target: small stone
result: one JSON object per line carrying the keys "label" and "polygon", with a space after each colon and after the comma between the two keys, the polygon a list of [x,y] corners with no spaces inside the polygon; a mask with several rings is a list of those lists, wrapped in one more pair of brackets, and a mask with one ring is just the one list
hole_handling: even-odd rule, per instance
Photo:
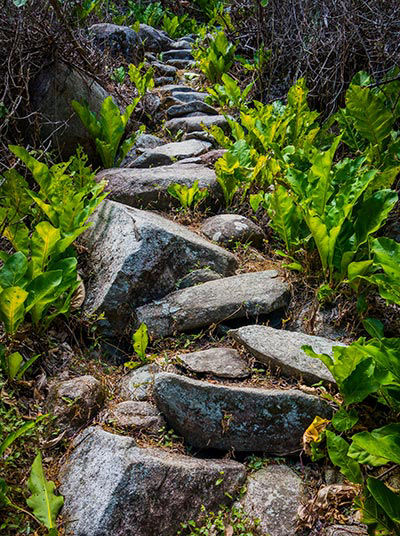
{"label": "small stone", "polygon": [[301,349],[303,345],[310,345],[315,352],[331,355],[333,346],[344,345],[324,338],[297,332],[292,332],[259,325],[243,326],[242,328],[228,332],[235,340],[244,345],[246,349],[254,355],[259,362],[279,368],[282,373],[312,384],[321,381],[335,383],[333,376],[321,361],[310,357]]}
{"label": "small stone", "polygon": [[154,81],[155,83],[155,87],[157,88],[161,88],[168,85],[173,84],[175,78],[171,77],[161,76],[163,77],[155,77]]}
{"label": "small stone", "polygon": [[137,324],[145,323],[154,338],[166,337],[177,332],[192,331],[215,323],[219,323],[227,319],[256,317],[260,315],[266,315],[283,308],[288,304],[289,295],[288,290],[288,285],[279,278],[276,271],[270,271],[247,273],[208,282],[195,286],[176,291],[161,299],[140,307],[136,309]]}
{"label": "small stone", "polygon": [[256,472],[248,478],[246,494],[239,503],[246,515],[252,519],[260,519],[259,529],[270,536],[294,536],[296,531],[297,508],[301,505],[301,500],[303,488],[301,479],[291,468],[285,465],[269,465]]}
{"label": "small stone", "polygon": [[67,427],[78,428],[93,419],[101,408],[105,398],[105,394],[101,384],[97,379],[89,375],[85,375],[68,380],[60,381],[55,380],[50,386],[46,404],[48,411],[56,416],[58,424],[65,428]]}
{"label": "small stone", "polygon": [[210,374],[220,378],[235,379],[241,379],[249,376],[249,371],[246,361],[240,356],[239,352],[231,348],[211,348],[211,349],[185,354],[181,354],[177,356],[178,362],[182,367],[194,373],[203,374]]}
{"label": "small stone", "polygon": [[177,71],[176,67],[155,61],[151,64],[154,68],[156,76],[162,76],[175,78]]}
{"label": "small stone", "polygon": [[169,131],[174,135],[179,131],[188,132],[186,133],[201,131],[203,125],[207,127],[217,126],[225,130],[228,128],[228,123],[225,117],[220,115],[198,115],[200,116],[175,118],[167,121],[165,125],[165,129]]}
{"label": "small stone", "polygon": [[147,402],[137,402],[129,400],[117,404],[113,409],[109,411],[106,421],[113,424],[117,428],[127,429],[131,431],[143,431],[154,434],[158,433],[161,428],[165,426],[165,422],[155,406]]}
{"label": "small stone", "polygon": [[191,60],[177,59],[170,59],[165,62],[169,65],[171,65],[179,69],[185,69],[193,67],[195,64],[195,62]]}
{"label": "small stone", "polygon": [[173,95],[175,99],[176,99],[184,103],[191,103],[195,101],[205,101],[206,97],[207,97],[207,93],[197,92],[182,92],[176,91]]}
{"label": "small stone", "polygon": [[195,114],[200,115],[205,114],[213,116],[218,114],[217,110],[202,101],[194,100],[188,103],[179,105],[171,106],[167,111],[167,118],[170,119],[188,116],[191,114]]}
{"label": "small stone", "polygon": [[162,53],[162,57],[163,61],[174,60],[189,60],[189,61],[193,60],[193,56],[190,49],[176,49],[167,51]]}
{"label": "small stone", "polygon": [[156,364],[148,364],[132,371],[128,375],[123,378],[121,388],[121,396],[126,399],[134,401],[144,401],[151,398],[155,379],[155,375],[160,369]]}
{"label": "small stone", "polygon": [[[251,243],[258,247],[262,245],[264,237],[264,232],[260,227],[246,217],[235,214],[224,214],[211,217],[205,220],[201,226],[201,230],[203,234],[213,241],[223,245],[233,245],[237,242],[246,243]],[[218,159],[221,156],[217,155]]]}
{"label": "small stone", "polygon": [[189,273],[180,280],[177,285],[177,289],[182,289],[194,286],[198,284],[204,283],[210,281],[211,281],[223,278],[221,275],[209,269],[199,269],[193,271]]}
{"label": "small stone", "polygon": [[158,408],[166,419],[169,425],[191,445],[201,449],[213,448],[225,451],[233,449],[239,452],[252,452],[261,451],[276,455],[291,455],[301,450],[303,433],[317,415],[324,418],[331,418],[332,410],[326,401],[294,389],[286,390],[278,390],[227,386],[196,380],[170,373],[158,373],[156,377],[153,394]]}

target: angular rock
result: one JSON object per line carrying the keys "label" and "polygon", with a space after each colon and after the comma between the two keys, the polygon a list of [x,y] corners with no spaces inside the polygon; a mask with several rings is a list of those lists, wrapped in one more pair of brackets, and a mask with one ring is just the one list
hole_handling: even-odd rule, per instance
{"label": "angular rock", "polygon": [[160,138],[154,135],[144,133],[139,136],[134,146],[135,149],[145,151],[143,150],[149,149],[153,149],[160,146],[164,144],[164,141]]}
{"label": "angular rock", "polygon": [[187,69],[192,67],[196,64],[193,60],[175,59],[170,59],[165,62],[169,65],[171,65],[179,69]]}
{"label": "angular rock", "polygon": [[94,418],[101,408],[105,398],[105,393],[100,382],[94,376],[86,375],[67,380],[61,381],[56,380],[50,384],[46,405],[48,411],[57,417],[57,422],[62,428],[67,427],[78,428]]}
{"label": "angular rock", "polygon": [[182,38],[177,41],[173,42],[171,45],[171,49],[182,50],[182,49],[187,50],[191,50],[193,41],[190,42],[189,40]]}
{"label": "angular rock", "polygon": [[227,451],[233,448],[239,452],[261,451],[276,455],[289,455],[301,450],[301,441],[304,432],[316,416],[329,417],[332,412],[330,407],[325,401],[297,390],[272,390],[225,386],[191,379],[174,374],[161,373],[156,375],[154,390],[154,396],[158,407],[170,426],[192,446],[203,449],[212,448]]}
{"label": "angular rock", "polygon": [[122,56],[128,63],[136,63],[143,58],[143,51],[140,36],[132,28],[109,23],[99,23],[91,26],[88,30],[95,46],[99,48],[102,52],[109,50],[114,57]]}
{"label": "angular rock", "polygon": [[[169,143],[154,149],[146,150],[139,158],[132,162],[131,167],[139,167],[143,168],[148,167],[159,165],[171,164],[178,160],[178,161],[186,158],[195,157],[207,152],[212,147],[210,143],[199,140],[190,140],[186,141]],[[160,164],[154,164],[159,156]]]}
{"label": "angular rock", "polygon": [[237,462],[222,460],[201,460],[158,449],[136,447],[133,438],[108,433],[99,428],[89,428],[79,435],[75,443],[76,447],[61,471],[61,492],[65,498],[63,513],[67,536],[171,536],[175,536],[182,522],[199,519],[202,515],[202,504],[208,512],[230,502],[229,496],[233,496],[245,480],[245,467]]}
{"label": "angular rock", "polygon": [[164,77],[156,77],[154,80],[156,89],[157,88],[163,87],[167,85],[173,84],[174,80],[174,78],[172,77],[168,77],[162,76]]}
{"label": "angular rock", "polygon": [[173,41],[169,37],[166,32],[154,28],[146,24],[141,23],[140,28],[138,34],[141,41],[143,47],[148,51],[159,53],[170,49],[170,47]]}
{"label": "angular rock", "polygon": [[52,138],[53,147],[66,160],[75,153],[77,146],[81,145],[92,161],[96,164],[98,160],[95,144],[71,106],[71,101],[76,100],[80,102],[84,100],[88,102],[90,110],[98,113],[105,98],[110,95],[95,81],[71,66],[59,61],[43,69],[33,82],[31,86],[32,108],[44,114],[47,120],[40,125],[40,134],[42,139]]}
{"label": "angular rock", "polygon": [[134,401],[144,401],[149,399],[152,395],[155,378],[155,374],[161,369],[157,365],[153,364],[148,364],[132,371],[124,377],[121,383],[121,389],[120,393],[123,398]]}
{"label": "angular rock", "polygon": [[153,66],[155,70],[156,75],[161,76],[171,77],[175,77],[177,71],[176,67],[162,63],[161,63],[157,61],[152,63]]}
{"label": "angular rock", "polygon": [[198,269],[200,270],[195,270],[189,273],[180,280],[178,281],[177,285],[177,289],[182,289],[194,286],[195,285],[223,278],[221,275],[211,270],[207,269]]}
{"label": "angular rock", "polygon": [[174,98],[175,98],[182,102],[187,103],[191,103],[195,101],[204,101],[207,96],[207,93],[197,92],[181,92],[177,91],[173,93]]}
{"label": "angular rock", "polygon": [[103,328],[105,334],[121,336],[130,325],[134,309],[139,305],[162,297],[176,287],[176,283],[183,275],[200,266],[209,266],[216,271],[225,275],[233,273],[238,263],[233,255],[201,238],[184,227],[153,213],[131,208],[121,204],[106,200],[92,217],[93,226],[81,236],[81,243],[87,248],[88,254],[87,270],[92,275],[87,284],[86,313],[104,312],[105,316],[99,323]]}
{"label": "angular rock", "polygon": [[163,61],[173,60],[177,59],[178,60],[193,60],[193,56],[190,50],[191,49],[175,49],[163,52],[162,57]]}
{"label": "angular rock", "polygon": [[137,402],[128,400],[118,404],[108,412],[106,422],[113,424],[115,427],[125,429],[131,431],[143,431],[154,434],[158,433],[161,428],[165,426],[165,422],[155,406],[147,402]]}
{"label": "angular rock", "polygon": [[264,237],[264,232],[260,227],[246,217],[236,214],[221,214],[209,218],[204,221],[201,227],[201,231],[209,239],[222,245],[226,245],[233,244],[237,242],[247,243],[251,243],[258,247],[262,245]]}
{"label": "angular rock", "polygon": [[194,101],[184,104],[172,106],[167,110],[167,118],[170,119],[182,117],[191,114],[203,115],[204,114],[213,116],[218,114],[217,110],[202,101],[194,100]]}
{"label": "angular rock", "polygon": [[300,348],[304,345],[310,345],[315,352],[331,355],[333,346],[344,345],[335,341],[298,332],[292,332],[259,325],[253,325],[244,327],[228,332],[234,339],[243,345],[260,362],[280,369],[283,374],[300,379],[308,383],[316,383],[322,380],[328,382],[335,383],[333,376],[321,361],[310,357]]}
{"label": "angular rock", "polygon": [[180,130],[188,133],[202,130],[202,125],[210,127],[214,125],[219,127],[225,130],[228,128],[228,123],[224,116],[218,115],[211,116],[207,115],[201,115],[192,117],[175,118],[170,120],[165,123],[165,128],[169,131],[174,135]]}
{"label": "angular rock", "polygon": [[268,314],[287,306],[289,297],[288,285],[279,279],[276,271],[269,271],[248,273],[208,282],[192,287],[176,291],[161,299],[140,307],[136,311],[137,321],[146,323],[150,333],[156,338],[168,336],[174,333],[198,329],[228,319],[254,317],[263,314]]}
{"label": "angular rock", "polygon": [[270,536],[295,536],[296,529],[297,511],[301,503],[303,488],[301,479],[292,469],[285,465],[268,465],[249,477],[247,483],[247,492],[240,501],[240,505],[246,515],[251,519],[260,519],[259,529]]}
{"label": "angular rock", "polygon": [[212,348],[206,350],[183,354],[177,356],[178,363],[184,368],[191,372],[201,374],[210,374],[220,378],[235,379],[241,379],[249,376],[249,370],[246,361],[240,355],[238,351],[231,348]]}
{"label": "angular rock", "polygon": [[178,92],[179,93],[195,93],[198,91],[197,90],[189,86],[181,84],[169,84],[159,88],[158,91],[163,94],[167,93],[173,95]]}
{"label": "angular rock", "polygon": [[[147,169],[155,168],[156,167],[167,166],[172,164],[172,160],[167,154],[156,152],[156,150],[147,150],[132,161],[126,161],[125,165],[130,168]],[[123,169],[122,167],[118,169]]]}
{"label": "angular rock", "polygon": [[108,182],[107,190],[111,192],[108,198],[130,206],[151,207],[162,209],[179,204],[167,191],[170,185],[176,183],[191,187],[197,180],[200,188],[208,188],[212,197],[220,198],[220,188],[217,182],[214,170],[201,165],[194,164],[185,166],[178,164],[157,167],[153,169],[127,168],[119,168],[104,170],[98,176],[99,180],[104,177]]}

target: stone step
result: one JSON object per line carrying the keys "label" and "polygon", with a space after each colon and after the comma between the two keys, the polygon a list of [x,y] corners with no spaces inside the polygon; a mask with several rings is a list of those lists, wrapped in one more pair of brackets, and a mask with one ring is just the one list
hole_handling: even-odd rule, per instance
{"label": "stone step", "polygon": [[162,59],[163,61],[174,60],[193,60],[193,56],[190,50],[191,49],[175,49],[167,51],[166,51],[162,53]]}
{"label": "stone step", "polygon": [[164,87],[168,85],[172,85],[174,81],[174,78],[172,77],[168,77],[162,76],[164,77],[157,77],[154,79],[155,83],[155,87],[158,88]]}
{"label": "stone step", "polygon": [[175,66],[165,64],[157,61],[156,61],[151,64],[154,68],[156,76],[157,75],[163,77],[170,77],[174,78],[177,74],[177,70]]}
{"label": "stone step", "polygon": [[167,62],[166,63],[175,67],[180,70],[185,69],[191,68],[195,65],[195,61],[191,60],[177,59],[170,59],[165,61]]}
{"label": "stone step", "polygon": [[178,332],[190,331],[205,327],[231,319],[255,317],[272,313],[285,307],[289,301],[289,286],[278,277],[278,273],[272,269],[267,271],[248,273],[208,282],[192,287],[176,291],[162,299],[138,308],[136,314],[138,323],[144,322],[147,326],[150,333],[154,338],[166,337]]}
{"label": "stone step", "polygon": [[202,449],[234,450],[240,452],[261,452],[277,455],[290,455],[300,451],[302,447],[302,439],[304,432],[317,415],[327,419],[331,416],[332,410],[327,402],[298,390],[277,390],[217,385],[213,383],[191,379],[180,375],[168,373],[160,373],[155,376],[154,397],[158,407],[170,426],[192,446]]}
{"label": "stone step", "polygon": [[232,503],[237,492],[246,480],[245,465],[229,460],[202,460],[161,449],[137,447],[134,438],[109,433],[98,427],[90,427],[76,437],[75,448],[60,472],[60,490],[65,499],[63,510],[63,518],[68,536],[103,536],[107,535],[162,536],[172,536],[178,532],[182,523],[191,520],[197,521],[204,515],[202,509],[218,511],[219,505]]}
{"label": "stone step", "polygon": [[250,373],[249,368],[244,358],[242,358],[236,349],[219,347],[185,354],[178,354],[177,359],[180,366],[191,372],[198,374],[209,374],[219,378],[234,379],[240,379],[248,377]]}
{"label": "stone step", "polygon": [[213,116],[218,115],[218,111],[214,108],[202,101],[194,100],[194,101],[187,103],[179,105],[174,105],[169,108],[166,113],[168,119],[178,118],[182,117],[187,116],[191,114],[203,115],[204,114]]}
{"label": "stone step", "polygon": [[321,337],[314,336],[298,332],[292,332],[259,325],[249,325],[229,332],[230,336],[243,345],[259,362],[279,369],[282,373],[310,384],[316,383],[320,381],[335,383],[333,376],[321,361],[310,357],[300,348],[304,345],[310,345],[315,352],[332,355],[332,347],[344,344]]}
{"label": "stone step", "polygon": [[192,46],[193,40],[190,41],[183,38],[179,39],[181,40],[176,41],[171,44],[171,49],[178,50],[191,50]]}
{"label": "stone step", "polygon": [[210,127],[215,125],[225,130],[229,129],[228,128],[228,123],[225,117],[221,115],[216,115],[212,116],[206,115],[198,115],[200,116],[175,118],[170,120],[165,123],[165,128],[174,136],[178,131],[189,132],[187,133],[203,130],[202,126]]}
{"label": "stone step", "polygon": [[98,321],[98,325],[105,335],[115,337],[114,344],[118,345],[120,338],[129,330],[133,328],[132,317],[135,307],[152,300],[161,298],[176,288],[177,281],[194,269],[208,266],[219,274],[231,275],[237,267],[237,259],[224,249],[212,244],[186,228],[155,213],[136,209],[106,199],[91,218],[93,225],[82,235],[80,242],[88,251],[86,269],[91,278],[86,278],[86,300],[84,306],[85,314],[104,313],[104,319]]}
{"label": "stone step", "polygon": [[158,87],[158,92],[163,93],[167,93],[173,95],[177,92],[194,93],[198,91],[190,86],[181,84],[168,84],[159,88]]}
{"label": "stone step", "polygon": [[211,196],[211,201],[220,199],[221,195],[220,187],[216,180],[215,170],[200,164],[182,164],[178,163],[171,165],[161,166],[149,169],[135,168],[113,168],[102,171],[97,176],[98,180],[105,178],[108,182],[107,189],[110,193],[108,198],[133,207],[140,207],[145,208],[150,207],[164,209],[179,204],[167,191],[169,186],[176,183],[190,187],[197,181],[200,188],[208,188]]}
{"label": "stone step", "polygon": [[[181,142],[175,142],[163,145],[153,149],[146,150],[136,159],[129,164],[128,167],[135,168],[146,168],[159,165],[170,165],[177,161],[187,158],[195,157],[205,153],[213,146],[207,142],[199,140],[188,140]],[[165,161],[159,164],[155,163],[154,157],[158,156],[165,157]]]}
{"label": "stone step", "polygon": [[184,103],[190,103],[196,101],[205,101],[205,100],[208,95],[207,93],[199,92],[184,92],[174,91],[173,93],[173,97],[179,101],[180,101]]}

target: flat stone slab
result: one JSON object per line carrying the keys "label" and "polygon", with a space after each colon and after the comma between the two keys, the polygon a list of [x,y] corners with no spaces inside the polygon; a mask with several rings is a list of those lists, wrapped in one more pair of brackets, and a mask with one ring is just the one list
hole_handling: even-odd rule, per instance
{"label": "flat stone slab", "polygon": [[161,428],[165,426],[165,422],[155,406],[147,402],[141,401],[134,401],[128,400],[118,404],[107,413],[106,422],[112,424],[118,428],[120,428],[135,432],[136,431],[143,431],[155,434],[159,432]]}
{"label": "flat stone slab", "polygon": [[146,323],[150,333],[156,338],[168,336],[174,333],[198,329],[228,319],[252,317],[256,317],[262,314],[268,314],[287,306],[289,299],[288,285],[278,277],[278,273],[272,269],[267,271],[248,273],[208,282],[171,293],[161,300],[139,307],[136,311],[137,321]]}
{"label": "flat stone slab", "polygon": [[223,275],[231,275],[237,267],[236,257],[227,251],[203,239],[186,228],[153,212],[140,210],[106,199],[91,218],[93,225],[80,237],[80,243],[87,248],[88,254],[86,266],[86,297],[84,308],[86,313],[104,313],[104,317],[98,323],[105,335],[115,337],[114,345],[118,343],[120,337],[124,334],[129,336],[129,330],[133,329],[133,316],[135,308],[149,301],[161,298],[176,288],[177,282],[194,269],[208,267]]}
{"label": "flat stone slab", "polygon": [[168,93],[174,96],[175,92],[183,93],[181,92],[190,93],[195,93],[198,91],[197,90],[189,86],[181,84],[168,84],[158,88],[157,91],[161,93]]}
{"label": "flat stone slab", "polygon": [[120,393],[123,398],[134,401],[144,401],[149,399],[152,395],[153,386],[154,386],[155,375],[160,369],[156,364],[149,364],[133,370],[122,379]]}
{"label": "flat stone slab", "polygon": [[304,345],[309,345],[318,353],[325,353],[331,356],[333,346],[344,345],[335,341],[298,332],[292,332],[259,325],[250,325],[228,332],[235,340],[244,345],[247,350],[260,362],[280,369],[283,374],[300,379],[308,383],[316,383],[322,380],[331,383],[335,383],[333,376],[321,361],[310,357],[300,348]]}
{"label": "flat stone slab", "polygon": [[[208,238],[222,245],[231,245],[237,242],[247,243],[251,243],[258,247],[262,245],[264,237],[264,233],[262,229],[252,221],[245,217],[237,214],[220,214],[206,219],[201,226],[202,233]],[[218,154],[218,158],[223,155]]]}
{"label": "flat stone slab", "polygon": [[187,69],[192,67],[195,65],[195,61],[191,60],[179,59],[169,59],[165,62],[169,65],[171,65],[178,69]]}
{"label": "flat stone slab", "polygon": [[301,478],[289,467],[285,465],[269,465],[256,472],[247,479],[247,492],[239,503],[246,515],[252,519],[260,519],[259,529],[269,536],[294,536],[296,527],[297,511],[301,503],[303,488]]}
{"label": "flat stone slab", "polygon": [[[156,148],[147,150],[136,160],[132,162],[131,167],[137,167],[137,163],[139,159],[144,160],[150,158],[154,155],[164,156],[169,160],[169,164],[172,164],[178,160],[192,157],[196,157],[209,151],[212,146],[209,142],[198,140],[188,140],[186,141],[169,143]],[[145,167],[143,164],[141,167]]]}
{"label": "flat stone slab", "polygon": [[[201,100],[193,100],[193,101],[182,104],[172,106],[167,110],[166,114],[168,119],[177,118],[197,114],[195,115],[200,115],[204,114],[213,116],[218,115],[218,111],[214,108]],[[190,92],[188,95],[192,95]]]}
{"label": "flat stone slab", "polygon": [[332,411],[327,402],[298,390],[272,390],[216,385],[212,383],[190,379],[176,374],[161,373],[156,375],[154,387],[154,397],[158,407],[171,427],[185,439],[192,446],[203,449],[212,448],[228,451],[232,448],[239,452],[253,452],[260,451],[276,455],[288,455],[300,451],[303,433],[317,415],[330,418]]}
{"label": "flat stone slab", "polygon": [[212,348],[206,350],[177,355],[178,362],[181,366],[191,372],[202,374],[210,374],[220,378],[235,379],[241,379],[249,376],[249,370],[246,361],[242,358],[237,350],[230,348]]}
{"label": "flat stone slab", "polygon": [[186,103],[190,103],[196,101],[204,101],[206,98],[208,94],[207,93],[199,92],[186,92],[174,91],[173,94],[174,98],[182,102]]}
{"label": "flat stone slab", "polygon": [[210,115],[197,115],[199,116],[187,117],[175,118],[170,120],[165,123],[165,128],[169,131],[174,135],[180,130],[187,133],[199,131],[203,130],[202,126],[210,127],[214,125],[224,129],[228,129],[228,123],[224,116],[218,115],[208,116]]}
{"label": "flat stone slab", "polygon": [[181,523],[191,520],[197,521],[203,516],[202,505],[207,511],[219,509],[220,504],[229,505],[246,478],[245,467],[239,463],[227,460],[202,460],[159,449],[137,447],[133,438],[108,433],[97,427],[93,427],[86,430],[76,438],[75,448],[60,473],[61,492],[64,497],[63,518],[67,536],[174,536],[181,527]]}
{"label": "flat stone slab", "polygon": [[181,60],[193,60],[193,56],[189,47],[189,49],[185,47],[186,48],[179,48],[166,51],[162,53],[162,60],[165,61],[178,59]]}
{"label": "flat stone slab", "polygon": [[156,167],[152,169],[132,168],[114,168],[105,170],[96,175],[99,180],[105,178],[108,182],[107,189],[110,193],[109,199],[134,207],[165,209],[178,203],[167,191],[169,186],[175,183],[191,187],[197,180],[200,188],[208,188],[211,196],[219,199],[221,194],[219,185],[216,180],[215,171],[203,165],[195,164],[177,164]]}

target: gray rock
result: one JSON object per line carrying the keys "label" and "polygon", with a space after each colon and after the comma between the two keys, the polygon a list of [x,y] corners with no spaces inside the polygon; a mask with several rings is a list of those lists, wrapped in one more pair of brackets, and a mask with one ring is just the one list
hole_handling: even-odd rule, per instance
{"label": "gray rock", "polygon": [[165,62],[169,65],[171,65],[179,69],[187,69],[193,67],[195,64],[195,62],[191,60],[177,59],[170,59]]}
{"label": "gray rock", "polygon": [[40,126],[40,135],[42,139],[51,138],[55,150],[60,153],[65,160],[75,153],[77,146],[81,145],[93,163],[98,164],[98,159],[95,144],[71,106],[71,101],[76,100],[80,102],[86,100],[91,111],[98,113],[105,98],[110,95],[96,82],[88,76],[82,73],[71,66],[59,61],[43,69],[33,82],[31,86],[31,102],[33,110],[41,112],[46,117]]}
{"label": "gray rock", "polygon": [[172,205],[176,206],[178,202],[166,191],[170,185],[176,183],[191,187],[196,180],[201,188],[207,187],[211,195],[218,199],[220,195],[220,188],[217,182],[214,170],[201,165],[182,165],[178,164],[156,167],[152,169],[119,168],[103,170],[98,176],[99,179],[104,178],[108,181],[107,189],[110,193],[109,198],[130,206],[153,207],[160,209],[167,208]]}
{"label": "gray rock", "polygon": [[218,115],[211,116],[207,115],[201,115],[192,117],[175,118],[170,120],[165,123],[165,128],[169,131],[174,135],[180,130],[188,133],[192,132],[201,131],[203,126],[210,127],[214,125],[224,129],[228,129],[228,123],[224,116]]}
{"label": "gray rock", "polygon": [[176,291],[161,299],[140,307],[136,311],[137,320],[146,324],[153,337],[158,338],[171,335],[176,332],[190,331],[229,319],[255,317],[262,314],[268,314],[287,306],[289,297],[288,285],[278,278],[276,271],[269,271],[248,273],[208,282],[192,287]]}
{"label": "gray rock", "polygon": [[89,428],[76,438],[75,448],[60,473],[61,486],[60,490],[65,498],[63,513],[67,536],[171,536],[175,536],[183,521],[198,520],[203,514],[201,507],[204,506],[207,511],[217,509],[220,504],[229,504],[236,491],[245,482],[245,467],[237,462],[222,460],[201,460],[158,449],[136,447],[133,438],[111,434],[98,428]]}
{"label": "gray rock", "polygon": [[165,32],[154,28],[146,24],[140,24],[140,28],[138,34],[141,41],[143,47],[148,51],[159,53],[170,49],[170,47],[173,41],[169,37]]}
{"label": "gray rock", "polygon": [[201,374],[210,374],[220,378],[235,379],[241,379],[249,376],[249,370],[246,361],[240,355],[238,351],[231,348],[212,348],[206,350],[177,355],[178,362],[181,366],[191,372]]}
{"label": "gray rock", "polygon": [[155,375],[160,369],[156,364],[148,364],[132,371],[124,377],[121,383],[121,391],[120,393],[123,398],[134,401],[144,401],[149,399],[152,395],[155,377]]}
{"label": "gray rock", "polygon": [[181,92],[177,91],[173,93],[174,98],[184,103],[191,103],[195,101],[204,101],[207,96],[207,93],[197,92]]}
{"label": "gray rock", "polygon": [[[156,167],[167,166],[172,164],[171,158],[166,154],[158,152],[155,150],[147,150],[132,161],[126,161],[125,165],[130,168],[149,169]],[[123,169],[122,167],[118,169]]]}
{"label": "gray rock", "polygon": [[167,115],[168,119],[177,118],[187,116],[190,114],[195,114],[200,115],[205,114],[213,116],[218,114],[217,110],[202,101],[196,100],[185,104],[172,106],[167,110]]}
{"label": "gray rock", "polygon": [[194,286],[195,285],[223,278],[221,275],[211,270],[207,269],[198,269],[200,270],[195,270],[189,273],[180,280],[178,281],[177,285],[177,289],[182,289]]}
{"label": "gray rock", "polygon": [[356,525],[336,525],[325,528],[321,536],[367,536],[367,530],[366,526]]}
{"label": "gray rock", "polygon": [[261,451],[276,455],[289,455],[301,450],[301,441],[304,432],[316,416],[329,417],[332,412],[330,407],[325,401],[297,390],[272,390],[216,385],[212,383],[190,379],[176,374],[161,373],[156,375],[154,390],[154,396],[158,407],[170,426],[191,445],[197,448],[212,448],[227,451],[233,448],[239,452]]}
{"label": "gray rock", "polygon": [[157,58],[157,57],[154,53],[150,52],[145,52],[144,56],[147,61],[152,62],[158,61]]}
{"label": "gray rock", "polygon": [[176,67],[155,61],[152,64],[155,70],[156,75],[161,76],[171,77],[175,77],[177,71]]}
{"label": "gray rock", "polygon": [[318,353],[325,353],[332,356],[332,346],[343,344],[323,338],[296,332],[292,332],[259,325],[253,325],[244,327],[228,332],[234,339],[244,345],[248,351],[254,355],[259,362],[279,368],[282,373],[298,379],[302,378],[306,383],[315,383],[322,380],[328,382],[335,383],[333,376],[321,361],[310,357],[300,348],[304,345],[310,345]]}
{"label": "gray rock", "polygon": [[178,40],[171,44],[171,49],[180,50],[191,50],[193,41],[194,40],[190,41],[186,39],[182,38]]}
{"label": "gray rock", "polygon": [[168,77],[162,76],[164,77],[155,77],[154,81],[155,83],[155,87],[158,88],[168,85],[173,84],[174,80],[174,78],[172,77]]}
{"label": "gray rock", "polygon": [[205,131],[197,131],[193,132],[184,134],[183,138],[181,139],[184,141],[192,139],[198,139],[212,143],[215,147],[216,143],[216,142],[212,135]]}
{"label": "gray rock", "polygon": [[106,200],[92,217],[93,226],[81,236],[81,242],[88,251],[87,273],[91,274],[91,280],[87,282],[85,308],[87,313],[104,312],[105,318],[99,322],[105,334],[121,336],[130,325],[134,308],[148,301],[160,298],[176,287],[176,283],[181,277],[195,268],[209,266],[216,271],[225,275],[233,273],[237,265],[236,258],[224,250],[206,241],[184,227],[153,213],[131,208],[121,204]]}
{"label": "gray rock", "polygon": [[160,138],[154,135],[148,134],[141,134],[138,138],[136,142],[134,147],[138,150],[154,149],[155,148],[160,146],[164,144],[164,141]]}
{"label": "gray rock", "polygon": [[185,41],[190,43],[194,43],[197,36],[192,34],[193,35],[190,35],[184,36],[180,38],[180,41]]}
{"label": "gray rock", "polygon": [[157,434],[162,427],[165,427],[165,422],[155,406],[147,402],[137,402],[129,400],[118,404],[108,412],[106,422],[112,424],[117,428],[125,429],[133,432],[142,431],[154,434]]}
{"label": "gray rock", "polygon": [[140,37],[132,28],[125,26],[121,26],[109,23],[99,23],[91,26],[88,30],[94,45],[102,51],[109,50],[113,56],[122,57],[129,63],[136,63],[143,58],[143,50]]}
{"label": "gray rock", "polygon": [[50,385],[46,405],[48,411],[57,417],[57,423],[63,428],[67,427],[78,428],[93,419],[101,408],[105,398],[105,393],[100,382],[92,376],[86,375],[67,380],[61,381],[54,380]]}
{"label": "gray rock", "polygon": [[269,465],[249,477],[247,483],[247,490],[245,496],[241,499],[240,504],[245,514],[251,519],[260,519],[259,529],[270,536],[294,536],[296,529],[297,510],[301,504],[302,492],[302,481],[291,468],[284,465]]}
{"label": "gray rock", "polygon": [[[164,162],[158,165],[171,164],[175,162],[186,158],[195,157],[207,152],[212,147],[210,143],[199,140],[190,140],[186,141],[169,143],[150,150],[146,150],[141,157],[141,163],[142,165],[147,158],[150,163],[155,161],[157,156],[159,156],[161,161],[163,157],[169,162]],[[149,167],[151,166],[137,165],[137,160],[135,160],[130,167]]]}
{"label": "gray rock", "polygon": [[[264,232],[260,227],[246,217],[236,214],[221,214],[209,218],[204,221],[201,227],[202,233],[212,240],[222,245],[233,245],[237,242],[250,243],[258,247],[262,245],[264,237]],[[218,153],[217,158],[223,156]]]}
{"label": "gray rock", "polygon": [[174,60],[193,60],[193,56],[190,49],[175,49],[167,51],[162,53],[162,57],[163,61]]}
{"label": "gray rock", "polygon": [[189,86],[181,84],[169,84],[159,88],[158,91],[163,94],[169,94],[173,95],[176,93],[195,93],[198,91],[197,90]]}

